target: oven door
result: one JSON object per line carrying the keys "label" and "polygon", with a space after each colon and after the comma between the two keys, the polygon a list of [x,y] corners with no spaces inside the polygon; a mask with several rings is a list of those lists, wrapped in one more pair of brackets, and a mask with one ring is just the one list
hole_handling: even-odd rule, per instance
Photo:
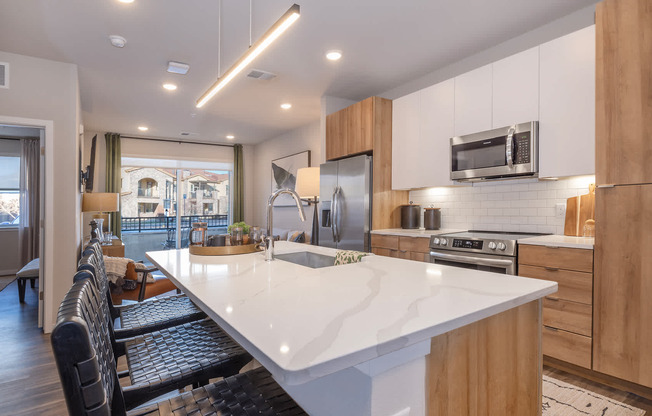
{"label": "oven door", "polygon": [[462,253],[447,251],[430,251],[430,262],[432,263],[444,265],[464,268],[482,271],[486,271],[511,275],[515,275],[517,270],[515,257],[499,256],[466,253]]}

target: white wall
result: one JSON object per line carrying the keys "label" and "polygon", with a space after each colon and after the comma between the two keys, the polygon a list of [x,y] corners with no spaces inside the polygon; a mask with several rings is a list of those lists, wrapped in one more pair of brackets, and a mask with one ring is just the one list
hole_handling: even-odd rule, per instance
{"label": "white wall", "polygon": [[[320,122],[317,121],[263,142],[254,146],[253,154],[255,162],[254,168],[255,178],[253,203],[254,207],[252,225],[266,226],[266,211],[267,201],[271,193],[271,161],[275,159],[307,150],[311,150],[311,166],[318,166],[322,159],[320,129]],[[304,206],[306,221],[302,223],[299,218],[297,208],[293,206],[274,208],[274,230],[303,230],[309,235],[312,227],[313,207]]]}
{"label": "white wall", "polygon": [[[71,285],[80,246],[80,216],[79,153],[81,142],[79,135],[80,107],[77,65],[68,64],[3,52],[0,52],[0,61],[8,62],[10,66],[10,89],[0,89],[0,116],[47,120],[53,121],[53,142],[51,148],[46,141],[46,161],[45,172],[52,172],[46,179],[46,206],[51,207],[52,212],[46,214],[46,242],[50,239],[46,252],[52,254],[44,259],[44,309],[44,329],[47,333],[52,329],[60,302]],[[54,219],[48,222],[48,217]]]}
{"label": "white wall", "polygon": [[472,187],[446,187],[415,190],[410,192],[410,200],[424,208],[428,207],[432,204],[435,208],[441,208],[442,219],[441,228],[446,229],[530,232],[564,234],[564,216],[556,215],[556,204],[562,204],[564,210],[568,198],[588,193],[588,185],[595,182],[595,176],[580,176],[554,181],[537,181],[537,179],[524,179],[474,183]]}
{"label": "white wall", "polygon": [[594,24],[595,6],[589,6],[524,34],[445,67],[441,68],[433,68],[433,72],[378,94],[376,94],[384,98],[395,99],[459,75],[469,71],[520,52]]}

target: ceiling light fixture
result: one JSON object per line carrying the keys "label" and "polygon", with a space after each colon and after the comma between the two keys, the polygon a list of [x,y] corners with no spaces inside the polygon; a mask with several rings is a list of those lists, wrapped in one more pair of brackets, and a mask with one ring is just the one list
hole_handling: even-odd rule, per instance
{"label": "ceiling light fixture", "polygon": [[338,50],[331,50],[326,53],[326,57],[328,60],[335,61],[339,60],[342,56],[342,52]]}
{"label": "ceiling light fixture", "polygon": [[284,103],[280,105],[281,108],[285,110],[287,110],[291,108],[292,106],[292,104],[288,103]]}
{"label": "ceiling light fixture", "polygon": [[116,35],[110,35],[109,38],[111,43],[114,47],[123,48],[126,44],[127,41],[124,37]]}
{"label": "ceiling light fixture", "polygon": [[135,1],[133,0],[118,0],[119,2],[124,3],[132,3]]}
{"label": "ceiling light fixture", "polygon": [[284,15],[271,26],[264,35],[255,42],[225,73],[221,78],[218,71],[218,79],[200,98],[197,102],[196,107],[200,108],[208,101],[249,64],[300,17],[300,6],[294,3],[284,14]]}
{"label": "ceiling light fixture", "polygon": [[233,135],[228,135],[227,134],[226,139],[231,140],[232,140],[236,137]]}
{"label": "ceiling light fixture", "polygon": [[143,131],[148,131],[148,127],[144,126],[140,126],[139,125],[138,130],[145,132]]}
{"label": "ceiling light fixture", "polygon": [[177,85],[175,84],[169,83],[165,83],[164,85],[163,83],[163,88],[167,89],[165,90],[173,91],[177,89]]}

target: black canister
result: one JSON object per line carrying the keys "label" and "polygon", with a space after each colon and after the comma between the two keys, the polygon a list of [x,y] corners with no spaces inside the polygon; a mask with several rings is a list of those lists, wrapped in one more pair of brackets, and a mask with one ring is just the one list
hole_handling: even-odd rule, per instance
{"label": "black canister", "polygon": [[441,212],[439,208],[424,208],[424,228],[427,230],[439,230],[441,226]]}
{"label": "black canister", "polygon": [[418,229],[420,221],[420,212],[421,208],[420,205],[401,205],[401,225],[403,229]]}

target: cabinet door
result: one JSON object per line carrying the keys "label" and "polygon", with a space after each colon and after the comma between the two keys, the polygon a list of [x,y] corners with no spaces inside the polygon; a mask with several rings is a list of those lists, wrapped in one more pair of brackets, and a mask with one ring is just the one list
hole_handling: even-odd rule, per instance
{"label": "cabinet door", "polygon": [[346,155],[352,155],[371,151],[373,148],[374,97],[370,97],[347,108]]}
{"label": "cabinet door", "polygon": [[649,1],[622,1],[601,2],[596,6],[597,56],[596,79],[597,83],[596,102],[597,129],[596,134],[596,180],[598,185],[607,184],[623,184],[652,183],[652,165],[650,158],[652,151],[652,58],[650,38],[652,38],[652,12]]}
{"label": "cabinet door", "polygon": [[420,93],[418,90],[417,92],[404,96],[393,101],[392,128],[392,189],[408,189],[418,187],[419,177],[419,172],[416,160],[421,157],[425,157],[422,152],[417,150],[419,145]]}
{"label": "cabinet door", "polygon": [[652,241],[652,216],[649,208],[652,204],[652,185],[636,186],[617,186],[613,188],[598,188],[596,194],[596,209],[595,268],[594,289],[593,366],[594,370],[652,388],[652,303],[649,298],[652,293],[652,257],[649,252]]}
{"label": "cabinet door", "polygon": [[347,118],[348,108],[345,108],[326,117],[326,160],[332,160],[340,158],[346,154],[347,130]]}
{"label": "cabinet door", "polygon": [[479,68],[461,75],[455,78],[455,136],[470,134],[492,129],[492,65],[490,64]]}
{"label": "cabinet door", "polygon": [[510,125],[538,120],[539,116],[539,46],[493,63],[493,114],[492,128],[498,128]]}
{"label": "cabinet door", "polygon": [[540,45],[540,102],[539,149],[540,177],[560,177],[595,173],[595,26],[591,26],[544,44]]}
{"label": "cabinet door", "polygon": [[454,78],[425,89],[421,90],[420,123],[420,131],[418,145],[412,153],[416,154],[417,169],[418,169],[413,188],[418,187],[448,186],[455,184],[450,179],[450,138],[454,136],[455,84]]}

